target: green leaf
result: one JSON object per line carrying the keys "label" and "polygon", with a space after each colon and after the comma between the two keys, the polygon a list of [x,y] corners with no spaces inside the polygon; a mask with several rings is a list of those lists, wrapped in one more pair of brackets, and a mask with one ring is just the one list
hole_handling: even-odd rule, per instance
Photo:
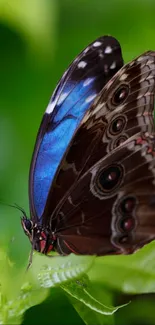
{"label": "green leaf", "polygon": [[99,301],[90,293],[91,291],[91,286],[88,278],[86,275],[82,277],[82,281],[81,279],[77,281],[73,281],[65,285],[61,285],[61,286],[67,293],[81,302],[92,310],[98,313],[105,315],[111,315],[116,312],[119,308],[124,307],[125,305],[114,307],[110,307],[105,305]]}
{"label": "green leaf", "polygon": [[85,323],[85,324],[92,325],[96,324],[101,325],[112,325],[114,324],[113,319],[113,315],[109,316],[105,316],[102,314],[100,314],[92,310],[80,301],[76,299],[75,298],[70,296],[69,299],[72,304]]}
{"label": "green leaf", "polygon": [[22,287],[16,299],[7,299],[6,295],[1,294],[0,316],[0,320],[1,324],[17,324],[21,323],[23,316],[24,312],[31,307],[40,303],[47,297],[47,292],[45,289],[41,294],[41,290],[36,290],[29,284],[31,283],[25,283]]}
{"label": "green leaf", "polygon": [[0,313],[0,324],[20,324],[22,320],[23,314],[26,310],[35,305],[39,304],[46,298],[48,294],[48,289],[38,288],[37,283],[30,273],[26,272],[26,268],[19,269],[17,270],[15,265],[8,257],[6,252],[1,248],[0,253]]}
{"label": "green leaf", "polygon": [[33,260],[32,269],[33,275],[37,276],[40,286],[45,288],[49,288],[60,284],[66,282],[66,281],[78,278],[79,276],[88,271],[88,270],[92,265],[95,259],[95,257],[91,256],[79,256],[72,254],[69,255],[64,257],[56,256],[54,258],[50,258],[46,256],[42,256],[38,254],[35,254],[35,258]]}
{"label": "green leaf", "polygon": [[96,259],[92,269],[88,273],[91,281],[101,283],[108,287],[130,294],[137,294],[144,293],[155,292],[155,242],[152,242],[141,249],[134,254],[126,256],[121,255],[119,256],[112,256],[100,257]]}

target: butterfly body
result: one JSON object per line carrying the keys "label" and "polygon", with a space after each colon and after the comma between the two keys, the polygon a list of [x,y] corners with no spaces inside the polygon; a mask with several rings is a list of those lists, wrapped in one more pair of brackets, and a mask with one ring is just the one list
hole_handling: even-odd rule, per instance
{"label": "butterfly body", "polygon": [[155,235],[153,216],[155,216],[154,205],[155,201],[154,197],[155,193],[154,177],[155,153],[154,145],[155,141],[153,116],[155,85],[155,52],[149,51],[124,66],[119,43],[113,38],[109,36],[100,38],[88,46],[73,62],[60,81],[45,112],[39,131],[35,147],[30,170],[29,190],[31,219],[22,218],[22,225],[32,244],[33,248],[45,254],[53,250],[63,255],[71,253],[104,255],[109,254],[131,253],[153,239]]}

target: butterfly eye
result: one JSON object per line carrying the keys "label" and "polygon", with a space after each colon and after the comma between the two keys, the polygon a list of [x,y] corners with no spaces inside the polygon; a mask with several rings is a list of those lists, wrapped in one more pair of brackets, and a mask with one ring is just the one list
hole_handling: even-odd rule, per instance
{"label": "butterfly eye", "polygon": [[112,165],[102,171],[99,176],[98,179],[98,183],[101,190],[108,191],[108,192],[115,189],[115,188],[119,186],[122,180],[123,173],[123,169],[121,165]]}
{"label": "butterfly eye", "polygon": [[32,228],[32,223],[29,219],[25,219],[24,223],[25,225],[25,229],[29,232],[31,232]]}
{"label": "butterfly eye", "polygon": [[121,206],[120,207],[122,211],[124,214],[128,213],[132,213],[132,212],[134,209],[136,205],[136,201],[135,197],[131,197],[133,196],[125,198],[121,203]]}
{"label": "butterfly eye", "polygon": [[121,231],[129,233],[135,226],[135,221],[133,217],[128,217],[123,219],[122,219],[120,223],[119,227]]}
{"label": "butterfly eye", "polygon": [[119,105],[123,103],[126,99],[128,97],[129,91],[129,87],[126,85],[121,85],[114,93],[113,95],[112,102],[115,105]]}
{"label": "butterfly eye", "polygon": [[31,236],[32,232],[33,224],[31,220],[27,219],[27,217],[23,216],[21,220],[21,223],[25,233],[27,236]]}
{"label": "butterfly eye", "polygon": [[116,134],[121,133],[124,128],[126,124],[126,120],[124,116],[120,116],[116,118],[111,122],[110,128],[110,132],[115,135],[118,135]]}

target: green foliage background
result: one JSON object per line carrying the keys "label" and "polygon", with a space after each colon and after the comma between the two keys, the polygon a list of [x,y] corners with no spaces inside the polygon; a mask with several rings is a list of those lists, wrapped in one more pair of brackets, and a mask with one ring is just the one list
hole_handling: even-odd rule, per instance
{"label": "green foliage background", "polygon": [[[34,0],[0,0],[0,198],[2,202],[11,203],[15,202],[24,207],[29,215],[28,198],[28,172],[36,134],[44,111],[57,82],[68,65],[77,54],[90,42],[102,35],[111,34],[121,42],[125,63],[146,50],[155,50],[155,0]],[[0,288],[1,293],[0,308],[0,323],[5,324],[79,324],[107,324],[112,325],[135,324],[155,324],[154,304],[155,280],[155,243],[151,243],[132,256],[120,256],[96,258],[71,256],[64,258],[50,259],[36,255],[33,262],[33,266],[29,272],[25,273],[30,249],[30,245],[21,228],[20,221],[20,212],[0,204]],[[118,309],[111,306],[120,306],[127,303],[127,305]]]}

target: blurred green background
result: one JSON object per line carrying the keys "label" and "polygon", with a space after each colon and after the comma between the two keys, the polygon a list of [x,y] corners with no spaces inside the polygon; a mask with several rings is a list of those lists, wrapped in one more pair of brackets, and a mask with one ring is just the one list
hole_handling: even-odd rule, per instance
{"label": "blurred green background", "polygon": [[[24,208],[29,216],[28,191],[28,177],[30,161],[37,132],[42,116],[57,82],[74,57],[87,45],[101,35],[109,34],[117,38],[121,44],[125,63],[146,50],[155,50],[155,0],[47,0],[0,0],[0,201],[11,204],[17,203]],[[154,294],[148,294],[155,291],[152,286],[148,287],[143,295],[129,296],[114,284],[113,272],[116,272],[112,265],[111,273],[113,284],[107,284],[107,289],[112,301],[116,305],[131,301],[129,306],[119,310],[112,318],[108,316],[101,321],[102,324],[155,324],[154,305],[155,301]],[[61,290],[52,288],[48,299],[39,306],[35,306],[26,312],[23,324],[84,324],[82,319],[71,305],[69,300]],[[20,213],[12,208],[0,205],[0,244],[8,253],[10,257],[15,263],[17,270],[26,266],[30,245],[20,226]],[[144,255],[145,262],[147,257],[148,251]],[[113,266],[117,258],[113,257]],[[134,282],[134,272],[132,276]],[[155,258],[155,254],[151,258]]]}

